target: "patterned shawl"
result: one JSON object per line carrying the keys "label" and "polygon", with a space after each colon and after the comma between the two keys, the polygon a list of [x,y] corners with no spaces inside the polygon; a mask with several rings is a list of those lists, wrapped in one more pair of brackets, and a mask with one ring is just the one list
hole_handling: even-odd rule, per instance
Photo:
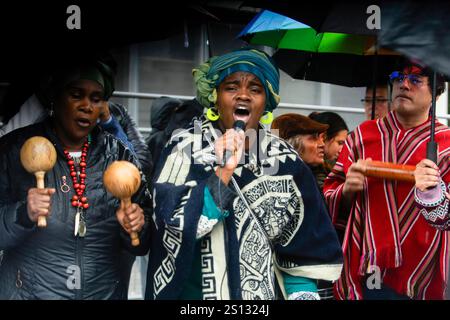
{"label": "patterned shawl", "polygon": [[[215,225],[213,231],[201,239],[203,299],[275,299],[277,295],[274,260],[279,269],[290,274],[317,279],[334,280],[340,275],[342,264],[342,254],[338,240],[310,170],[299,158],[291,146],[267,132],[262,137],[259,157],[252,153],[246,155],[245,163],[236,168],[234,176],[255,216],[251,215],[241,198],[235,197],[229,217]],[[163,153],[157,168],[154,182],[156,234],[152,242],[146,297],[152,299],[177,299],[191,271],[197,225],[203,206],[205,182],[215,169],[211,164],[215,161],[214,149],[208,142],[217,139],[214,123],[197,121],[193,127],[173,136]]]}

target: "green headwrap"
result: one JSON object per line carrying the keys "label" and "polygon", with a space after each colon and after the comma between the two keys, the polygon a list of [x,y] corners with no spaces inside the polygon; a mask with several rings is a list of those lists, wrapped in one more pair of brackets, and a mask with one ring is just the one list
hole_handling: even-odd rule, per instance
{"label": "green headwrap", "polygon": [[48,84],[43,84],[43,88],[51,102],[55,96],[59,92],[65,87],[71,83],[82,79],[87,80],[95,81],[103,88],[104,94],[104,99],[108,101],[114,90],[114,70],[109,65],[98,60],[83,61],[76,63],[65,65],[50,77]]}
{"label": "green headwrap", "polygon": [[235,72],[242,71],[251,73],[258,77],[265,89],[266,93],[266,102],[265,111],[272,111],[276,108],[280,100],[279,93],[279,74],[278,70],[270,59],[264,52],[254,49],[241,49],[219,56],[213,57],[193,70],[194,81],[197,87],[197,99],[203,106],[208,108],[213,107],[217,99],[217,88],[226,77]]}

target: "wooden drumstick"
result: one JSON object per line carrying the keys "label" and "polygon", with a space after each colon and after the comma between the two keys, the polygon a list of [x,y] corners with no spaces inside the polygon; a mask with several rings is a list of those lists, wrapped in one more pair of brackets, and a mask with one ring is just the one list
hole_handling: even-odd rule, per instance
{"label": "wooden drumstick", "polygon": [[368,161],[366,165],[366,170],[364,173],[365,176],[381,178],[392,180],[406,181],[411,182],[415,182],[414,172],[416,167],[412,165],[396,164],[387,162],[375,161]]}
{"label": "wooden drumstick", "polygon": [[[21,162],[25,170],[35,175],[37,182],[37,189],[45,189],[44,179],[45,173],[53,168],[56,162],[57,154],[53,145],[47,138],[40,136],[35,136],[26,140],[21,149],[20,154]],[[46,216],[38,216],[38,227],[42,228],[47,226]]]}
{"label": "wooden drumstick", "polygon": [[[138,168],[133,164],[127,161],[114,161],[107,169],[104,173],[103,178],[104,185],[108,192],[109,192],[121,200],[121,204],[125,210],[127,208],[131,205],[131,197],[138,190],[141,183],[141,177]],[[140,242],[137,232],[132,231],[130,234],[133,246],[138,246]]]}

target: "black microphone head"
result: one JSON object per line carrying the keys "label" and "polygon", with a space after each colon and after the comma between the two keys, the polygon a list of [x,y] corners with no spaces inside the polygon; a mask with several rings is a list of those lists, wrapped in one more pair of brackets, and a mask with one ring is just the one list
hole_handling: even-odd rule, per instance
{"label": "black microphone head", "polygon": [[237,120],[236,122],[235,120],[233,127],[235,130],[239,129],[244,131],[245,129],[246,124],[245,122],[241,120]]}

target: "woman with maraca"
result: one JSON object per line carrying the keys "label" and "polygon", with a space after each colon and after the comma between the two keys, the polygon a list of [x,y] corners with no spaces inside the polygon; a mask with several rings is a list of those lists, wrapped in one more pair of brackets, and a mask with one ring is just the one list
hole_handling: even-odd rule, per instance
{"label": "woman with maraca", "polygon": [[[50,102],[48,118],[43,122],[14,131],[0,139],[0,250],[5,250],[3,262],[0,267],[0,299],[117,299],[121,290],[119,255],[121,248],[125,247],[135,254],[146,254],[149,235],[147,221],[151,213],[151,203],[144,178],[131,200],[132,204],[126,207],[119,205],[119,200],[105,190],[103,183],[103,173],[111,163],[117,160],[126,160],[139,166],[134,154],[124,144],[98,127],[97,122],[103,101],[108,99],[113,90],[112,73],[107,64],[98,59],[80,58],[60,66],[49,80],[44,93]],[[56,151],[56,164],[45,174],[45,188],[36,188],[35,178],[22,166],[20,151],[26,140],[35,136],[43,136],[52,143]],[[133,246],[129,234],[137,231],[141,245]],[[36,223],[41,216],[46,217],[47,225],[39,229]]]}

